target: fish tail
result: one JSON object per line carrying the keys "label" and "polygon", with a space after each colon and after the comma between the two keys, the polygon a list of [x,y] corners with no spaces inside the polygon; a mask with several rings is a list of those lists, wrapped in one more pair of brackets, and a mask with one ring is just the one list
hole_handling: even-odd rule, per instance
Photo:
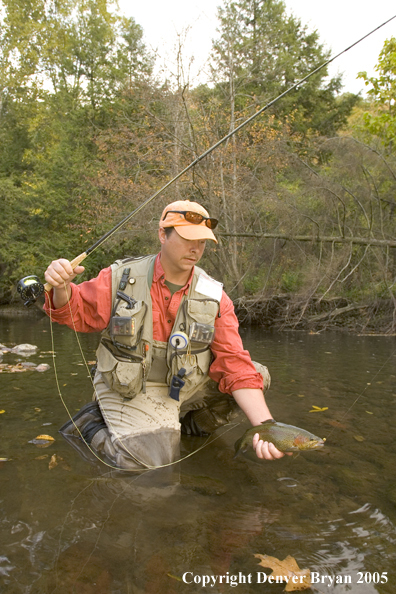
{"label": "fish tail", "polygon": [[242,437],[238,439],[235,444],[235,454],[233,458],[234,459],[240,454],[241,450],[241,446],[243,438]]}

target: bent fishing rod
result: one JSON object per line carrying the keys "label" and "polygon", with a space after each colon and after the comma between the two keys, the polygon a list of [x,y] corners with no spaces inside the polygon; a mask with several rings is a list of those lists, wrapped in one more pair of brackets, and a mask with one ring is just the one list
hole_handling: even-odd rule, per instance
{"label": "bent fishing rod", "polygon": [[[248,118],[196,158],[186,167],[134,210],[126,216],[117,224],[107,232],[90,247],[71,261],[71,265],[74,270],[84,259],[112,236],[159,195],[167,189],[191,169],[220,146],[226,142],[234,135],[288,94],[302,85],[313,76],[348,51],[360,43],[375,32],[396,18],[396,14],[346,48],[323,63],[300,80],[295,83]],[[38,277],[33,274],[22,279],[18,282],[17,289],[26,306],[32,305],[43,292],[50,292],[53,287],[49,283],[43,284]]]}

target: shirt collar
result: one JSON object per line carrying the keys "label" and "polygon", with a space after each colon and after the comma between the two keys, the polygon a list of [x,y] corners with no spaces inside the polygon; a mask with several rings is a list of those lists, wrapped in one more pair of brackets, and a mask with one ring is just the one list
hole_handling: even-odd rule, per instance
{"label": "shirt collar", "polygon": [[[162,266],[161,262],[160,253],[159,253],[156,258],[154,266],[153,281],[153,282],[157,282],[160,280],[162,285],[164,284],[165,280],[165,273]],[[182,289],[185,290],[190,286],[194,272],[194,267],[193,267],[189,278],[187,282]]]}

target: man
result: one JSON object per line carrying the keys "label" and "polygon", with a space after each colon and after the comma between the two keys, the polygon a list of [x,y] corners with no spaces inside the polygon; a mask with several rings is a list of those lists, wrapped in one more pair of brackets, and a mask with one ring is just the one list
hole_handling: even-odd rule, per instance
{"label": "man", "polygon": [[[82,436],[91,449],[119,467],[150,467],[163,465],[177,459],[180,436],[180,415],[186,413],[182,419],[182,427],[186,433],[200,434],[199,420],[196,413],[197,394],[209,377],[219,383],[219,391],[232,396],[254,427],[272,417],[265,401],[263,376],[269,385],[269,374],[262,365],[260,374],[242,345],[232,302],[222,289],[222,285],[205,274],[197,265],[203,254],[207,239],[217,242],[213,230],[218,222],[197,202],[177,201],[166,206],[159,222],[159,238],[161,249],[159,255],[120,261],[101,271],[97,278],[77,285],[70,282],[85,270],[81,265],[72,270],[69,260],[61,259],[52,262],[45,273],[45,278],[54,288],[46,298],[46,310],[53,320],[83,332],[102,331],[102,339],[97,352],[98,363],[94,380],[95,402],[83,408],[65,428],[65,434]],[[258,458],[270,460],[284,456],[273,444],[261,441],[256,433],[252,443]]]}

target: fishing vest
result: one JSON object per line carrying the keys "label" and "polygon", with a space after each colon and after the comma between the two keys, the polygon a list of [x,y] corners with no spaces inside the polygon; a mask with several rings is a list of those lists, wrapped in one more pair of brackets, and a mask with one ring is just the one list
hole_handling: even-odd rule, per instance
{"label": "fishing vest", "polygon": [[169,343],[153,340],[153,326],[152,303],[150,291],[153,275],[156,256],[147,256],[116,261],[111,267],[112,273],[112,303],[113,307],[109,326],[103,331],[101,341],[97,351],[97,368],[108,388],[117,392],[125,398],[129,399],[146,390],[146,381],[170,385],[173,377],[184,368],[185,372],[183,377],[184,385],[180,391],[180,401],[185,401],[206,379],[212,359],[210,345],[195,341],[193,329],[199,324],[213,326],[219,312],[222,289],[222,285],[210,277],[199,267],[195,267],[188,293],[182,298],[171,333],[190,338],[185,349]]}

